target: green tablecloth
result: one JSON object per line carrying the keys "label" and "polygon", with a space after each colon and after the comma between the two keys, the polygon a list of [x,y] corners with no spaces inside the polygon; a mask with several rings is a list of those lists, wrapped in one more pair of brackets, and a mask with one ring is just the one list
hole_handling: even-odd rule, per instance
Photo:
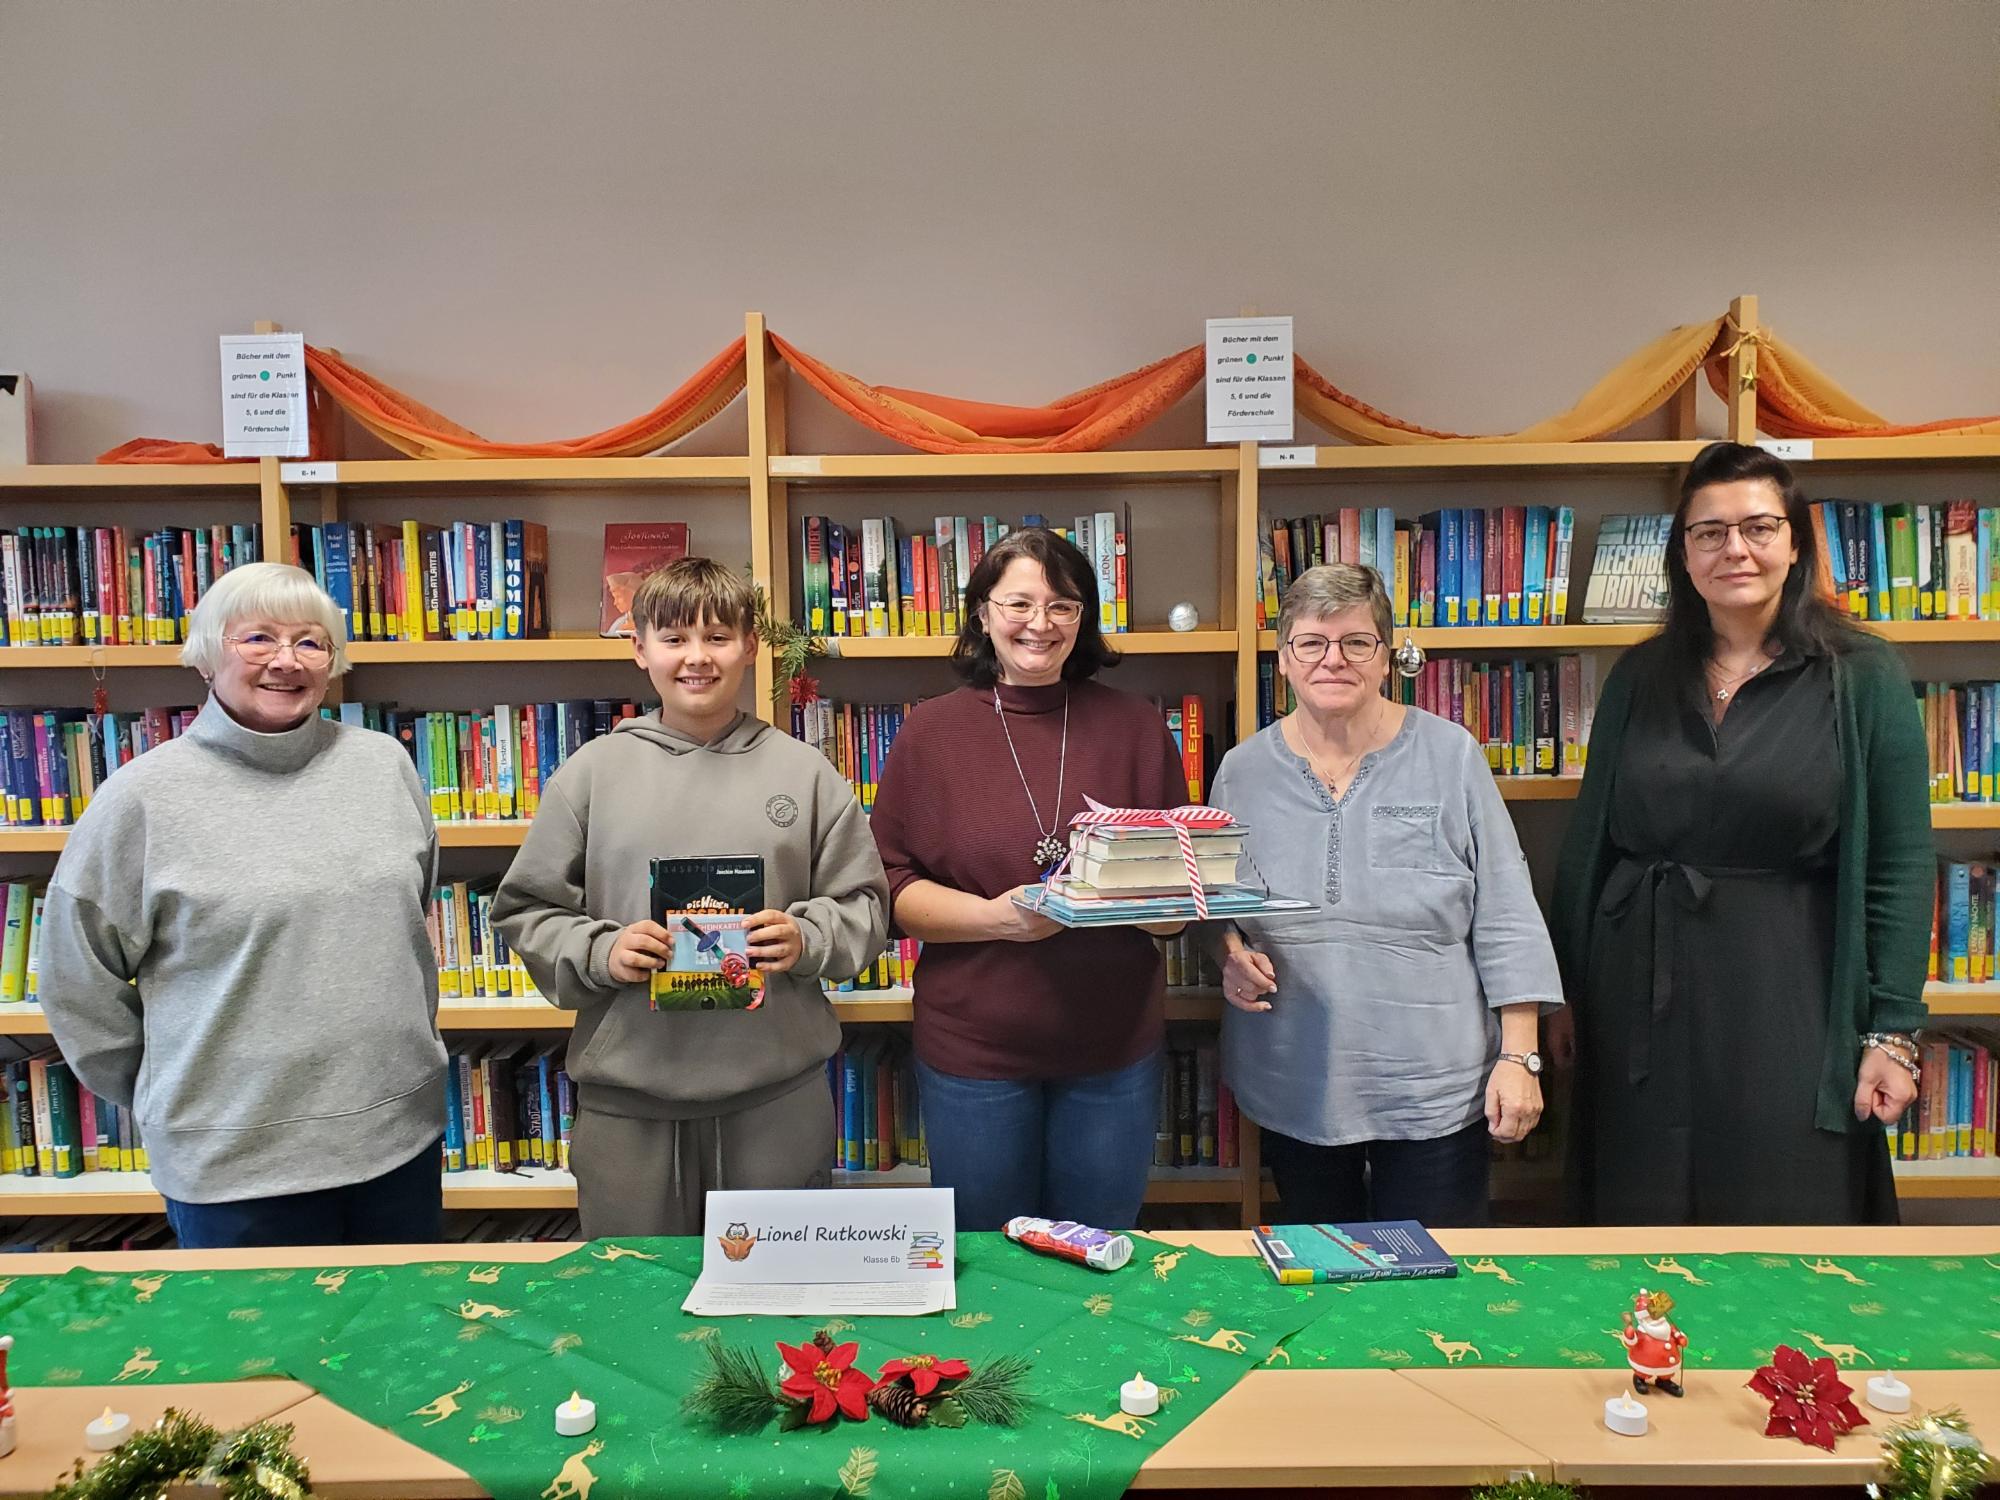
{"label": "green tablecloth", "polygon": [[[727,1437],[681,1416],[679,1401],[706,1360],[700,1344],[713,1336],[753,1347],[776,1370],[775,1340],[803,1343],[815,1325],[787,1319],[696,1320],[679,1312],[701,1258],[694,1240],[601,1242],[547,1264],[416,1266],[17,1278],[0,1298],[0,1328],[15,1334],[13,1377],[22,1384],[208,1381],[282,1374],[312,1385],[350,1411],[462,1467],[497,1497],[574,1497],[587,1480],[594,1500],[640,1494],[738,1498],[799,1495],[1084,1497],[1120,1495],[1144,1460],[1315,1315],[1324,1296],[1282,1289],[1248,1263],[1145,1243],[1135,1264],[1111,1276],[1031,1254],[992,1234],[959,1237],[958,1311],[940,1318],[858,1320],[839,1337],[857,1340],[869,1374],[889,1359],[926,1351],[979,1363],[1006,1352],[1031,1357],[1032,1417],[1020,1428],[901,1429],[879,1417],[822,1430]],[[575,1388],[598,1403],[599,1427],[587,1440],[555,1437],[552,1409]],[[1160,1417],[1144,1422],[1120,1417],[1117,1387],[1140,1369],[1163,1387]]]}
{"label": "green tablecloth", "polygon": [[[715,1336],[752,1346],[777,1369],[774,1341],[803,1342],[813,1325],[782,1319],[693,1320],[678,1310],[700,1262],[696,1241],[598,1242],[545,1265],[420,1264],[399,1267],[19,1277],[0,1290],[0,1328],[16,1336],[11,1371],[20,1384],[214,1381],[280,1374],[311,1384],[350,1411],[463,1467],[496,1496],[572,1500],[586,1475],[598,1500],[646,1494],[729,1497],[799,1495],[1083,1497],[1120,1494],[1145,1458],[1254,1367],[1620,1366],[1619,1319],[1640,1286],[1673,1292],[1691,1369],[1755,1367],[1781,1342],[1855,1364],[1972,1369],[2000,1364],[2000,1262],[1974,1258],[1807,1258],[1777,1255],[1468,1257],[1456,1279],[1308,1288],[1277,1287],[1257,1261],[1142,1243],[1133,1265],[1111,1276],[1030,1254],[994,1235],[961,1235],[957,1313],[944,1318],[859,1320],[840,1337],[858,1339],[870,1374],[889,1358],[927,1351],[977,1362],[1014,1351],[1034,1359],[1032,1419],[1022,1428],[900,1429],[878,1418],[825,1431],[726,1437],[682,1418],[678,1401],[704,1363],[701,1341]],[[1154,1423],[1120,1421],[1117,1386],[1138,1369],[1162,1385],[1165,1405]],[[556,1438],[551,1412],[575,1388],[598,1402],[599,1428],[587,1441]]]}

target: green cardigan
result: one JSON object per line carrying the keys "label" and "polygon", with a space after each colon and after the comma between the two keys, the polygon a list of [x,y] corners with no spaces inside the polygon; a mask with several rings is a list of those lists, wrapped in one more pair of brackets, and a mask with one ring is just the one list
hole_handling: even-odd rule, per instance
{"label": "green cardigan", "polygon": [[[1929,757],[1924,728],[1907,673],[1894,649],[1864,635],[1834,659],[1835,708],[1844,786],[1839,835],[1835,936],[1826,1048],[1821,1064],[1815,1125],[1835,1133],[1854,1129],[1860,1036],[1871,1031],[1910,1031],[1926,1022],[1924,996],[1936,873],[1929,809]],[[1590,1024],[1584,985],[1594,921],[1605,881],[1617,859],[1608,834],[1616,773],[1640,668],[1633,660],[1656,649],[1649,641],[1623,657],[1606,676],[1591,729],[1586,770],[1559,863],[1550,922],[1569,997],[1580,1029]]]}

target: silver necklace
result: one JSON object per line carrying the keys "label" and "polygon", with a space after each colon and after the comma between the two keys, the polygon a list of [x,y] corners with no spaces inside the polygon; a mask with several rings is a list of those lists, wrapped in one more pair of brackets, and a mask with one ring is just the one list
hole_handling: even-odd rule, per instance
{"label": "silver necklace", "polygon": [[1066,751],[1069,710],[1069,694],[1065,692],[1063,726],[1059,754],[1058,785],[1053,824],[1045,829],[1040,812],[1011,738],[997,686],[994,690],[994,708],[1030,807],[1037,831],[1041,836],[1034,847],[1033,858],[1037,869],[1045,871],[1053,868],[1062,858],[1066,851],[1066,844],[1057,837],[1066,771]]}
{"label": "silver necklace", "polygon": [[[1713,689],[1714,698],[1719,702],[1728,702],[1733,689],[1757,675],[1771,664],[1768,658],[1753,666],[1747,671],[1731,676],[1721,677],[1722,686]],[[1704,665],[1711,674],[1720,675],[1716,673],[1717,663],[1712,661]]]}

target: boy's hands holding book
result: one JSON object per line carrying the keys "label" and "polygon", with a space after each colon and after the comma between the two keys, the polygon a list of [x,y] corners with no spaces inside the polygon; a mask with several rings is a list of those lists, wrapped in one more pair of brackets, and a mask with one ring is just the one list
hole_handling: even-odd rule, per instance
{"label": "boy's hands holding book", "polygon": [[803,936],[797,922],[785,912],[774,909],[764,909],[747,920],[747,954],[756,967],[767,972],[782,973],[791,970],[800,960],[803,950]]}
{"label": "boy's hands holding book", "polygon": [[643,920],[625,927],[615,939],[607,961],[612,978],[621,985],[647,981],[651,974],[664,966],[671,953],[671,938],[666,929],[654,921]]}

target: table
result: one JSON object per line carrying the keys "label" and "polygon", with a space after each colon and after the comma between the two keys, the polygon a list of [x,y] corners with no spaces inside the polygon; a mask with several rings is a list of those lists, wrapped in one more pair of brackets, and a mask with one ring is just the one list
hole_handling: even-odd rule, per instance
{"label": "table", "polygon": [[[1884,1419],[1840,1441],[1833,1454],[1762,1436],[1761,1403],[1739,1390],[1750,1371],[1699,1370],[1682,1402],[1652,1399],[1653,1433],[1641,1440],[1618,1438],[1601,1427],[1601,1402],[1625,1386],[1623,1370],[1260,1370],[1249,1375],[1191,1426],[1151,1456],[1133,1486],[1145,1491],[1462,1488],[1524,1475],[1593,1486],[1820,1486],[1857,1484],[1872,1476]],[[144,1426],[173,1404],[226,1427],[273,1415],[295,1425],[318,1492],[335,1500],[457,1500],[486,1494],[459,1469],[357,1418],[300,1383],[272,1379],[219,1385],[16,1390],[23,1439],[15,1455],[0,1462],[0,1497],[38,1495],[79,1456],[82,1425],[111,1401]],[[1437,1237],[1454,1256],[1765,1253],[1820,1256],[1913,1255],[2000,1257],[2000,1225],[1915,1228],[1552,1229],[1441,1231]],[[174,1251],[22,1257],[19,1272],[239,1269],[325,1264],[326,1249],[299,1248],[220,1252]],[[1982,1434],[2000,1436],[2000,1370],[1906,1371],[1918,1408],[1959,1405]],[[356,1266],[426,1261],[543,1262],[568,1254],[572,1245],[344,1247],[337,1257]],[[1252,1254],[1244,1232],[1159,1232],[1149,1238],[1227,1256]],[[1843,1376],[1860,1391],[1869,1371],[1857,1368]]]}

